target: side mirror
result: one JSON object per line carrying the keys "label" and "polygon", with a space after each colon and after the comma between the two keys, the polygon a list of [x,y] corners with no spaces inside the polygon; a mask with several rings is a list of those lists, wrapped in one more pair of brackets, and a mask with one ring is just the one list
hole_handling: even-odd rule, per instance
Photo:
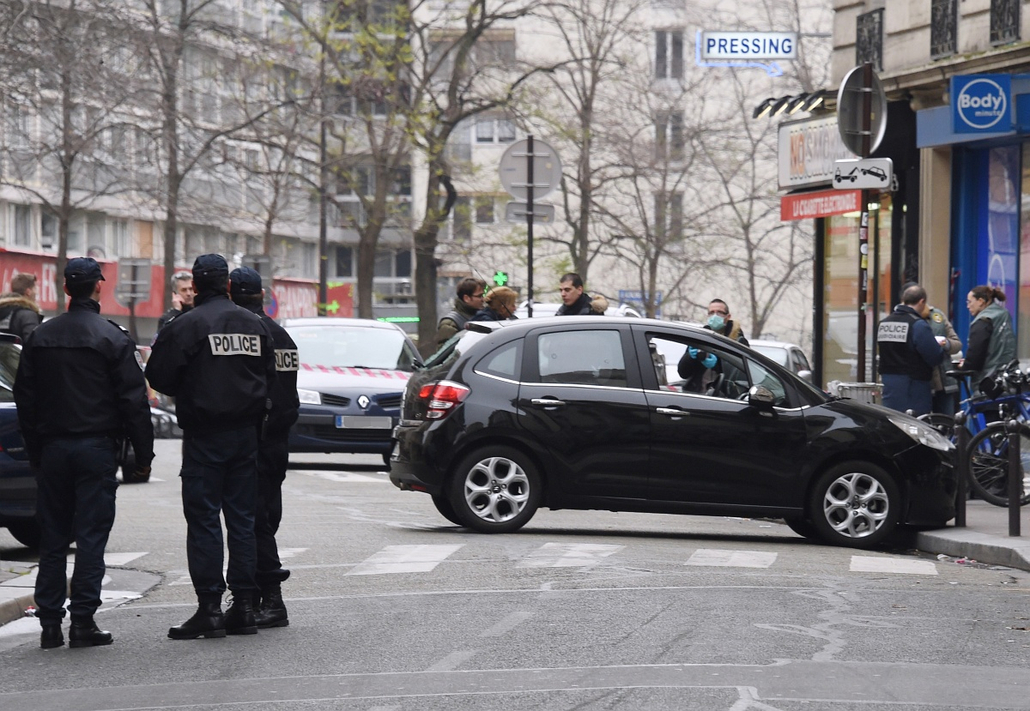
{"label": "side mirror", "polygon": [[411,363],[412,370],[415,371],[420,370],[425,368],[424,362],[419,358],[414,358]]}
{"label": "side mirror", "polygon": [[761,385],[753,385],[748,392],[748,404],[757,408],[767,410],[772,410],[775,400],[775,395],[767,388]]}
{"label": "side mirror", "polygon": [[799,377],[807,382],[812,383],[812,371],[808,370],[801,370],[797,372],[798,377]]}

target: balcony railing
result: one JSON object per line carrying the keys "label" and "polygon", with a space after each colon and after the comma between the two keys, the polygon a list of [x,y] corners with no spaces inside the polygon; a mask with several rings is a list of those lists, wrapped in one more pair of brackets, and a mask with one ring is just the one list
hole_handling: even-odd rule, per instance
{"label": "balcony railing", "polygon": [[991,0],[990,9],[990,40],[992,45],[1005,44],[1019,40],[1020,6],[1020,0]]}
{"label": "balcony railing", "polygon": [[954,55],[957,50],[957,10],[958,0],[932,0],[931,13],[931,28],[930,51],[931,59],[938,59]]}
{"label": "balcony railing", "polygon": [[882,8],[859,15],[856,21],[856,63],[860,65],[869,62],[878,72],[883,70],[883,16],[884,12]]}

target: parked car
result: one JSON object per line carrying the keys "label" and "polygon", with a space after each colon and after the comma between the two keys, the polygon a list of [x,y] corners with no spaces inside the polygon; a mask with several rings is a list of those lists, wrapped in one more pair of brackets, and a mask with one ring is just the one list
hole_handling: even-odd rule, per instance
{"label": "parked car", "polygon": [[36,507],[36,480],[30,469],[27,453],[18,424],[17,411],[13,395],[13,386],[21,351],[20,340],[8,334],[0,334],[0,526],[6,527],[13,537],[25,546],[35,548],[39,545],[40,531],[35,517]]}
{"label": "parked car", "polygon": [[387,464],[394,444],[392,432],[398,421],[402,392],[415,364],[420,362],[418,351],[409,337],[396,325],[373,320],[319,317],[287,320],[283,325],[297,344],[300,366],[297,384],[300,401],[299,418],[289,434],[290,453],[380,453]]}
{"label": "parked car", "polygon": [[[482,532],[512,532],[526,525],[539,507],[784,518],[798,534],[865,549],[880,544],[902,524],[941,526],[953,516],[957,483],[952,444],[932,428],[908,416],[879,407],[831,397],[759,353],[705,329],[649,319],[572,317],[495,323],[476,322],[428,360],[407,382],[389,478],[398,488],[428,493],[441,514],[452,522]],[[717,355],[709,396],[683,390],[683,386],[662,385],[666,355],[690,347]]]}
{"label": "parked car", "polygon": [[808,360],[802,349],[797,345],[786,342],[766,340],[751,340],[750,347],[754,350],[758,351],[778,364],[790,370],[806,381],[811,382],[812,378],[812,370]]}

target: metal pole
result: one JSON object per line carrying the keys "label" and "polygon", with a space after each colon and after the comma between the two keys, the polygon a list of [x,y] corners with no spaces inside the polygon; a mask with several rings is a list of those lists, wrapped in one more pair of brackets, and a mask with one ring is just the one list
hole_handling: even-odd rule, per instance
{"label": "metal pole", "polygon": [[[868,209],[869,191],[864,188],[861,192],[861,208],[859,240],[858,343],[858,382],[866,382],[866,303],[868,296],[868,231],[869,213]],[[873,79],[872,64],[867,62],[863,66],[861,133],[861,158],[868,158],[871,151],[871,122]]]}
{"label": "metal pole", "polygon": [[527,313],[529,318],[533,318],[533,253],[534,231],[534,140],[531,133],[527,138],[527,223],[528,251],[527,256],[528,262],[527,285],[528,297]]}
{"label": "metal pole", "polygon": [[970,435],[967,425],[967,412],[961,410],[953,417],[955,422],[957,469],[958,482],[956,494],[956,504],[955,527],[966,527],[966,510],[967,506],[969,474],[968,467],[968,446]]}
{"label": "metal pole", "polygon": [[321,316],[327,316],[327,290],[328,258],[326,185],[328,178],[327,153],[327,123],[325,93],[325,59],[326,49],[323,41],[320,62],[319,108],[320,112],[319,159],[320,166],[319,175],[319,276],[317,314]]}
{"label": "metal pole", "polygon": [[1022,462],[1020,454],[1020,423],[1015,420],[1009,420],[1006,424],[1009,445],[1008,490],[1009,536],[1020,537],[1020,507],[1023,484],[1023,475]]}

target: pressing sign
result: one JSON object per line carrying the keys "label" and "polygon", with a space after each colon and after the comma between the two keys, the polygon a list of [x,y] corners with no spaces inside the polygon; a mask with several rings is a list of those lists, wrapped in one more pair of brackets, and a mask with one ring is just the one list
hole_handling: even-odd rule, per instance
{"label": "pressing sign", "polygon": [[259,335],[249,334],[212,334],[208,336],[212,355],[238,355],[261,356],[261,344]]}
{"label": "pressing sign", "polygon": [[298,351],[295,349],[275,349],[276,370],[281,372],[286,371],[299,371],[299,362]]}
{"label": "pressing sign", "polygon": [[910,324],[906,322],[881,322],[878,327],[877,342],[907,342]]}

